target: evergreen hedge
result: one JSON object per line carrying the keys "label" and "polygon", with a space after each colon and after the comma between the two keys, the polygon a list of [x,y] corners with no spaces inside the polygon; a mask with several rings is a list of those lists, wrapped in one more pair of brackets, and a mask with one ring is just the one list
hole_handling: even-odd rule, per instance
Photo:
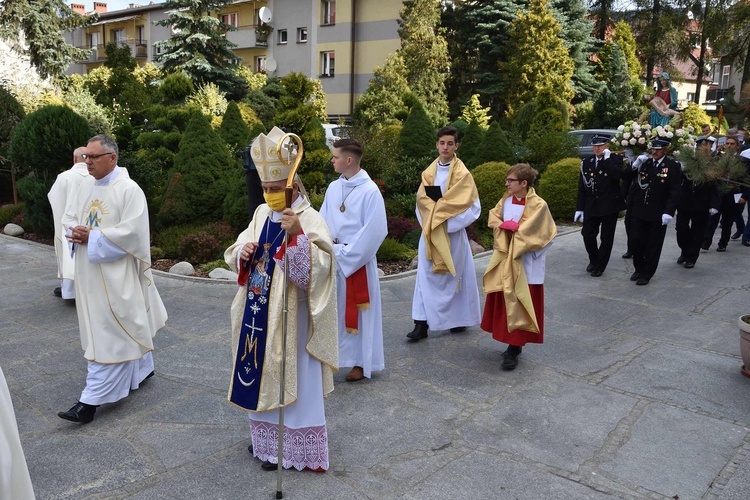
{"label": "evergreen hedge", "polygon": [[502,197],[506,190],[505,185],[505,178],[510,165],[503,162],[488,162],[478,166],[471,172],[478,190],[481,207],[481,214],[479,218],[473,225],[480,232],[488,230],[487,226],[489,210],[493,208]]}
{"label": "evergreen hedge", "polygon": [[572,157],[563,159],[549,165],[538,181],[539,194],[547,203],[554,219],[569,220],[573,218],[576,208],[581,159]]}
{"label": "evergreen hedge", "polygon": [[476,121],[472,121],[467,127],[456,154],[470,170],[472,169],[478,164],[474,162],[474,157],[484,138],[484,131]]}
{"label": "evergreen hedge", "polygon": [[[435,131],[430,120],[421,103],[417,101],[412,108],[404,124],[399,137],[399,150],[402,157],[410,159],[417,159],[421,160],[426,157],[434,159],[437,155],[435,144],[436,140]],[[423,167],[424,168],[428,167],[429,163]]]}
{"label": "evergreen hedge", "polygon": [[489,162],[506,162],[513,163],[515,159],[513,149],[506,135],[500,126],[498,122],[493,122],[485,133],[483,138],[473,157],[474,164],[478,165]]}

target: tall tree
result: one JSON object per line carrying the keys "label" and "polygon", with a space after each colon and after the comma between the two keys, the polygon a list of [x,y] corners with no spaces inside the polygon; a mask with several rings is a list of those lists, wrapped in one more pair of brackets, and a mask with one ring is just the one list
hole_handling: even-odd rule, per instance
{"label": "tall tree", "polygon": [[655,66],[659,66],[666,71],[674,71],[674,61],[677,54],[686,37],[685,28],[688,20],[686,10],[677,5],[676,0],[635,0],[638,8],[634,21],[637,44],[640,50],[644,68],[647,88],[651,88]]}
{"label": "tall tree", "polygon": [[594,104],[594,118],[593,127],[614,128],[628,120],[636,119],[639,109],[633,99],[631,85],[631,77],[628,71],[626,60],[619,46],[614,43],[606,42],[610,49],[609,56],[602,65],[602,74],[605,85],[603,90],[598,94]]}
{"label": "tall tree", "polygon": [[215,83],[222,90],[234,98],[241,97],[245,86],[236,71],[240,60],[232,50],[236,45],[225,38],[225,32],[237,29],[222,22],[216,17],[211,16],[211,12],[219,11],[229,4],[232,0],[168,0],[164,3],[169,13],[168,18],[157,21],[156,25],[170,27],[174,33],[169,39],[160,41],[155,44],[162,52],[157,58],[157,62],[161,62],[164,73],[184,72],[197,84]]}
{"label": "tall tree", "polygon": [[738,2],[729,9],[729,31],[731,31],[732,38],[726,49],[726,53],[733,63],[738,64],[742,69],[741,89],[744,89],[747,84],[750,84],[750,3],[746,2]]}
{"label": "tall tree", "polygon": [[397,52],[403,57],[406,67],[406,79],[411,89],[423,103],[428,114],[435,125],[445,122],[449,113],[445,93],[445,83],[449,65],[447,43],[439,26],[441,7],[441,0],[405,0],[400,14],[398,34],[401,40],[401,47]]}
{"label": "tall tree", "polygon": [[355,124],[364,128],[378,128],[398,123],[397,114],[402,111],[405,116],[408,112],[403,102],[402,98],[410,89],[405,77],[406,69],[403,57],[397,53],[389,55],[382,67],[376,67],[373,76],[365,93],[358,99],[354,110],[353,117]]}
{"label": "tall tree", "polygon": [[489,112],[489,108],[483,108],[480,103],[478,94],[473,94],[467,103],[463,108],[460,118],[469,124],[475,121],[484,131],[488,128],[490,119]]}
{"label": "tall tree", "polygon": [[29,55],[29,60],[42,78],[60,78],[71,63],[87,58],[87,49],[76,48],[65,41],[65,33],[72,30],[85,27],[97,19],[96,15],[82,16],[76,13],[62,0],[37,1],[33,0],[3,0],[0,4],[0,37],[6,40],[16,52]]}
{"label": "tall tree", "polygon": [[591,35],[594,23],[587,19],[587,10],[582,0],[551,0],[551,7],[554,15],[562,27],[561,35],[565,45],[574,64],[574,71],[571,82],[574,93],[574,102],[582,102],[593,98],[600,90],[601,86],[594,76],[593,71],[594,67],[590,60],[591,56],[594,52],[595,40]]}
{"label": "tall tree", "polygon": [[574,65],[560,35],[562,28],[552,14],[547,0],[531,0],[528,11],[519,15],[512,23],[510,31],[511,38],[508,47],[510,56],[507,63],[500,63],[500,73],[506,76],[506,108],[511,111],[517,110],[525,103],[533,99],[542,87],[548,86],[557,97],[569,103],[574,94],[570,84],[574,69]]}
{"label": "tall tree", "polygon": [[589,12],[594,21],[594,32],[597,39],[604,41],[606,38],[607,31],[613,21],[612,18],[614,4],[614,0],[592,0],[590,7]]}
{"label": "tall tree", "polygon": [[[693,19],[687,32],[689,36],[680,47],[679,55],[685,58],[689,58],[695,65],[696,89],[693,101],[699,103],[704,76],[707,72],[707,68],[711,55],[710,43],[711,48],[716,51],[720,50],[728,44],[731,32],[727,28],[729,18],[728,9],[732,0],[696,0],[689,6]],[[693,50],[698,47],[697,55]]]}

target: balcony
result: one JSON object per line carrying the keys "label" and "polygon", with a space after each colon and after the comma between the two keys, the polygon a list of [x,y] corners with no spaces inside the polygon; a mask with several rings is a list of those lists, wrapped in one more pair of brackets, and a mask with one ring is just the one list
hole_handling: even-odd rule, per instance
{"label": "balcony", "polygon": [[[131,53],[135,59],[148,59],[148,40],[129,38],[124,40],[119,41],[117,44],[127,46],[130,48]],[[97,44],[93,46],[88,45],[77,48],[80,48],[90,50],[89,57],[81,61],[83,63],[96,63],[106,61],[107,57],[106,55],[105,44]]]}
{"label": "balcony", "polygon": [[705,103],[716,103],[727,97],[731,93],[731,89],[727,88],[726,89],[718,88],[708,89],[706,94],[706,98]]}
{"label": "balcony", "polygon": [[225,34],[227,40],[237,45],[236,49],[259,48],[264,48],[268,47],[268,42],[272,36],[271,34],[267,34],[266,38],[264,39],[256,33],[255,27],[251,26],[244,28],[240,28],[235,31],[230,31]]}

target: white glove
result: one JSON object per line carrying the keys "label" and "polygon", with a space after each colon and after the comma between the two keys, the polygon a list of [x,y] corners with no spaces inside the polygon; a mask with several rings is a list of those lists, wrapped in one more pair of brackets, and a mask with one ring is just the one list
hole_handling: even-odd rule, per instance
{"label": "white glove", "polygon": [[581,222],[582,224],[584,217],[584,215],[583,211],[576,211],[574,215],[574,222]]}
{"label": "white glove", "polygon": [[710,208],[709,211],[710,216],[713,216],[717,214],[718,212],[718,210],[714,208]]}
{"label": "white glove", "polygon": [[667,214],[663,214],[662,217],[662,225],[668,225],[673,219],[673,217],[671,215]]}
{"label": "white glove", "polygon": [[644,153],[640,155],[639,155],[634,162],[633,161],[632,168],[633,170],[637,170],[643,163],[649,159],[648,155]]}

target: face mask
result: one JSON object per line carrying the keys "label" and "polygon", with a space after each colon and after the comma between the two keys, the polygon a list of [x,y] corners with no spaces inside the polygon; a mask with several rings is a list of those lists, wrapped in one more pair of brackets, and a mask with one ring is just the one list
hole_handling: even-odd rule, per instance
{"label": "face mask", "polygon": [[281,192],[268,193],[264,193],[264,198],[269,207],[273,210],[277,212],[283,211],[286,206],[285,191],[279,191]]}

